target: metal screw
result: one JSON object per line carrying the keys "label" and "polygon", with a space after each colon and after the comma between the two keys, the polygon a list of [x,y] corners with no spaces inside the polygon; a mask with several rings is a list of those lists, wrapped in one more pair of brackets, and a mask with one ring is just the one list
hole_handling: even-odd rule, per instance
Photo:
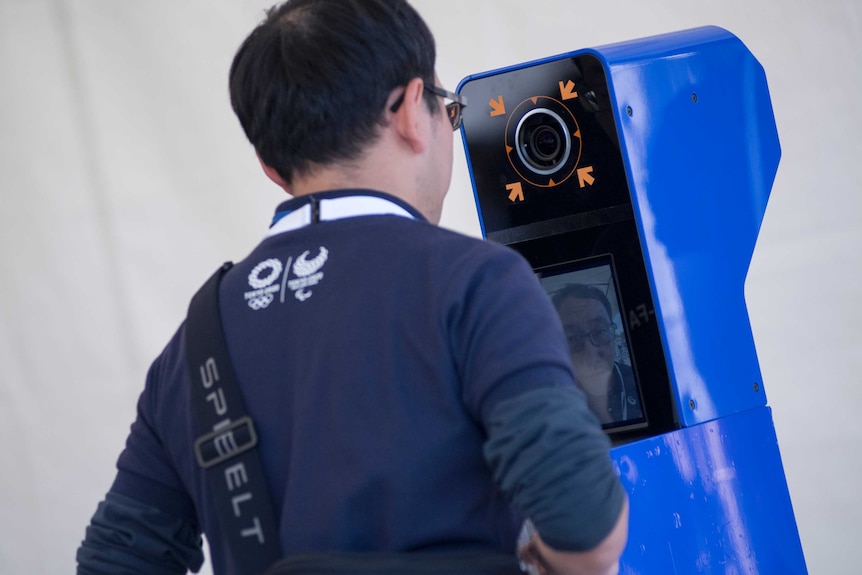
{"label": "metal screw", "polygon": [[627,106],[626,111],[627,114],[630,118],[633,114],[633,110],[631,106]]}
{"label": "metal screw", "polygon": [[698,99],[698,97],[696,93],[692,93],[691,97],[693,103],[697,103]]}
{"label": "metal screw", "polygon": [[753,386],[755,392],[759,392],[760,388],[759,383],[755,382]]}
{"label": "metal screw", "polygon": [[692,399],[689,401],[689,405],[690,409],[695,410],[696,408],[696,403],[694,399]]}

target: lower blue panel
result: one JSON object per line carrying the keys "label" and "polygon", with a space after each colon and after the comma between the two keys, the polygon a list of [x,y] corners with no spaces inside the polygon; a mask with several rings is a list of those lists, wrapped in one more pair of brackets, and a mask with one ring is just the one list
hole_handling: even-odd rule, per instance
{"label": "lower blue panel", "polygon": [[630,498],[631,510],[629,540],[621,561],[620,575],[690,574],[805,575],[807,571],[783,469],[770,408],[764,407],[652,438],[614,448],[612,454]]}

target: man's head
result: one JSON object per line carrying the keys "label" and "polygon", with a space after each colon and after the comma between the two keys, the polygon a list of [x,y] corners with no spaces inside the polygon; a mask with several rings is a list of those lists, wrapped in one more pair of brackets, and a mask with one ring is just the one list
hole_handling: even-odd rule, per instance
{"label": "man's head", "polygon": [[[404,0],[289,0],[270,9],[266,18],[248,37],[237,52],[230,71],[231,102],[247,136],[264,164],[275,170],[286,184],[318,167],[357,160],[376,140],[381,126],[385,125],[393,90],[418,77],[428,85],[435,85],[435,46],[432,34],[417,12]],[[426,90],[423,95],[431,115],[440,113],[441,104],[438,97]]]}
{"label": "man's head", "polygon": [[552,300],[559,314],[565,331],[576,376],[583,385],[593,388],[587,391],[600,391],[592,385],[604,384],[612,369],[616,356],[614,333],[615,329],[611,319],[611,305],[605,294],[597,287],[581,284],[568,284],[552,296]]}

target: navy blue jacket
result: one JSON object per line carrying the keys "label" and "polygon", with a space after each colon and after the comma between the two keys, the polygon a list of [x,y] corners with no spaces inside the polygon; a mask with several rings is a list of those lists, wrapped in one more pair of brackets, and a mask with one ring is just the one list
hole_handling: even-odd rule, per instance
{"label": "navy blue jacket", "polygon": [[[513,551],[522,515],[529,515],[548,543],[565,549],[587,548],[609,533],[624,498],[608,457],[608,443],[574,383],[562,330],[555,310],[526,262],[512,250],[433,226],[407,205],[387,195],[366,191],[340,191],[292,200],[280,205],[270,234],[223,278],[220,294],[221,313],[229,351],[249,414],[255,421],[285,553],[342,550],[496,549]],[[179,572],[200,562],[191,550],[199,529],[209,538],[215,574],[235,573],[227,558],[218,522],[191,448],[194,439],[189,418],[189,379],[181,327],[151,367],[111,493],[95,517],[79,555],[79,573],[99,572],[95,566],[125,551],[109,538],[117,522],[107,517],[139,504],[185,535],[173,552]],[[552,503],[572,498],[577,509],[560,511]],[[569,470],[570,479],[560,484],[560,469]],[[308,222],[318,208],[321,222]],[[546,476],[535,470],[544,461]]]}

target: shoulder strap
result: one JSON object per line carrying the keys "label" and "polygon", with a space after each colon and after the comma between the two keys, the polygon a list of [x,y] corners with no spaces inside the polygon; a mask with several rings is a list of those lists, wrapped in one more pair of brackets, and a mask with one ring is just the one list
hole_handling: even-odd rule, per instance
{"label": "shoulder strap", "polygon": [[233,266],[229,261],[219,268],[194,296],[190,304],[184,332],[187,363],[190,371],[192,386],[190,405],[195,439],[194,448],[197,461],[204,471],[229,556],[242,573],[257,575],[282,556],[273,509],[257,446],[257,437],[252,420],[247,415],[224,339],[218,302],[218,290],[221,277]]}

